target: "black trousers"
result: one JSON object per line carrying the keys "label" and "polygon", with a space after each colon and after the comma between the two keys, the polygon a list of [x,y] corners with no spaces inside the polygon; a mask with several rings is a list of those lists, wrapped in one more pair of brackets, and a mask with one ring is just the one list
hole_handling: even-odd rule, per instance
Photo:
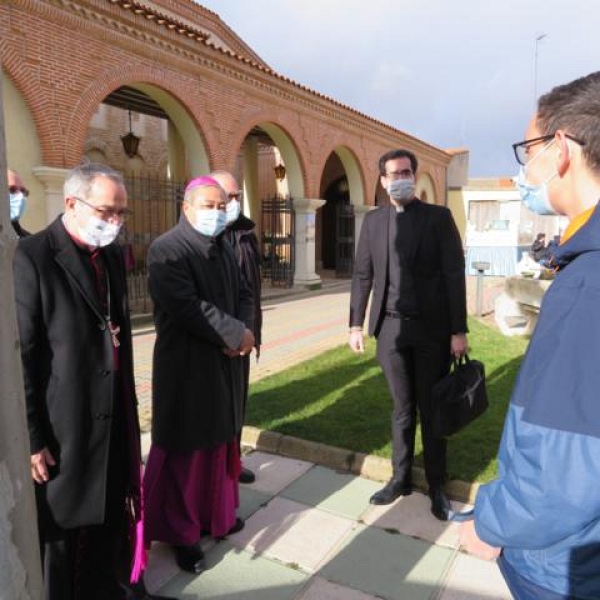
{"label": "black trousers", "polygon": [[432,410],[431,390],[434,383],[448,373],[451,363],[450,340],[432,339],[419,319],[393,318],[385,317],[377,339],[377,358],[388,384],[393,403],[392,419],[393,465],[393,479],[411,486],[411,471],[414,455],[415,434],[417,421],[417,408],[420,416],[426,478],[430,487],[443,484],[446,478],[446,440],[434,437],[431,430]]}
{"label": "black trousers", "polygon": [[63,530],[56,530],[43,536],[41,550],[45,589],[44,600],[123,600],[130,597],[124,585],[128,582],[127,576],[128,558],[126,528],[113,523]]}
{"label": "black trousers", "polygon": [[68,529],[61,528],[54,521],[42,493],[38,493],[38,518],[42,565],[45,591],[44,600],[125,600],[133,597],[128,585],[131,560],[126,502],[128,482],[125,423],[120,413],[116,413],[112,426],[107,475],[104,523]]}

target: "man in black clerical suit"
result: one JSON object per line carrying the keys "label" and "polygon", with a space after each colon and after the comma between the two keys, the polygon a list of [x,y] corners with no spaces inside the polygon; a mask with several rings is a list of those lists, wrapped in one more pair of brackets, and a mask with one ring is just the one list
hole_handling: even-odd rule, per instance
{"label": "man in black clerical suit", "polygon": [[368,332],[377,338],[377,357],[388,383],[393,402],[392,422],[393,462],[393,478],[370,498],[372,504],[388,504],[412,491],[411,473],[418,408],[420,416],[426,477],[428,482],[432,513],[440,520],[447,520],[450,514],[450,505],[444,491],[446,476],[446,441],[433,436],[431,429],[432,406],[431,391],[433,384],[449,372],[452,356],[458,357],[467,352],[467,331],[464,257],[460,237],[450,211],[445,207],[424,203],[415,197],[415,178],[419,161],[409,150],[392,150],[380,157],[379,166],[382,187],[387,191],[390,203],[367,214],[362,227],[355,262],[350,301],[350,346],[355,353],[364,351],[363,326],[369,295],[373,291]]}

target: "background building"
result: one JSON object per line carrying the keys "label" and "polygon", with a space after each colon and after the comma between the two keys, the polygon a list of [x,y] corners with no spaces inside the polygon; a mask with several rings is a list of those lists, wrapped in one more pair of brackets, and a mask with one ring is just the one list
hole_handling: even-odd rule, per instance
{"label": "background building", "polygon": [[[417,191],[428,202],[445,204],[450,154],[305,87],[275,72],[214,13],[188,0],[10,0],[0,5],[0,50],[2,59],[8,164],[21,173],[32,193],[23,225],[32,231],[39,230],[63,210],[61,188],[66,171],[83,160],[99,161],[117,167],[126,175],[131,205],[135,213],[123,238],[131,248],[132,287],[143,292],[145,253],[149,242],[176,222],[184,182],[191,177],[217,168],[236,172],[245,189],[245,211],[257,224],[263,247],[267,275],[274,283],[312,286],[320,283],[317,266],[348,275],[362,218],[380,194],[377,158],[393,147],[407,147],[417,154],[421,163]],[[131,140],[139,137],[137,152],[129,146],[127,155],[122,139]]]}

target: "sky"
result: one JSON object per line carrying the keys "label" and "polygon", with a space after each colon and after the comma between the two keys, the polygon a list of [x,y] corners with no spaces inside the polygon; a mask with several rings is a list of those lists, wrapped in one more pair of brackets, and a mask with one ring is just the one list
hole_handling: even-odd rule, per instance
{"label": "sky", "polygon": [[270,67],[291,79],[442,149],[466,147],[470,150],[470,177],[513,176],[517,170],[510,144],[523,140],[526,126],[535,110],[535,97],[573,79],[600,69],[600,0],[401,0],[199,0],[200,4],[217,13]]}

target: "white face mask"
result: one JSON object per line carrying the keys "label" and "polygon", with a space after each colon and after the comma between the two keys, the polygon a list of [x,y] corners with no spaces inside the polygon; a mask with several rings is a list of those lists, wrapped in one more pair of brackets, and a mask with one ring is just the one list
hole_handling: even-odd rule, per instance
{"label": "white face mask", "polygon": [[239,201],[235,199],[231,199],[226,206],[226,220],[227,224],[235,222],[238,218],[241,212],[241,206]]}
{"label": "white face mask", "polygon": [[414,198],[415,190],[415,182],[411,179],[399,179],[388,182],[387,191],[392,199],[400,204],[405,204]]}
{"label": "white face mask", "polygon": [[25,209],[26,199],[25,195],[20,191],[9,194],[10,212],[10,220],[12,221],[19,220],[23,214]]}
{"label": "white face mask", "polygon": [[78,234],[81,240],[89,246],[94,247],[104,247],[112,243],[117,237],[121,228],[121,223],[112,223],[98,218],[93,215],[89,217],[86,225],[82,227],[78,227]]}
{"label": "white face mask", "polygon": [[226,224],[226,215],[224,211],[216,209],[198,209],[195,211],[196,215],[196,221],[191,225],[200,233],[209,237],[215,237],[224,231]]}

